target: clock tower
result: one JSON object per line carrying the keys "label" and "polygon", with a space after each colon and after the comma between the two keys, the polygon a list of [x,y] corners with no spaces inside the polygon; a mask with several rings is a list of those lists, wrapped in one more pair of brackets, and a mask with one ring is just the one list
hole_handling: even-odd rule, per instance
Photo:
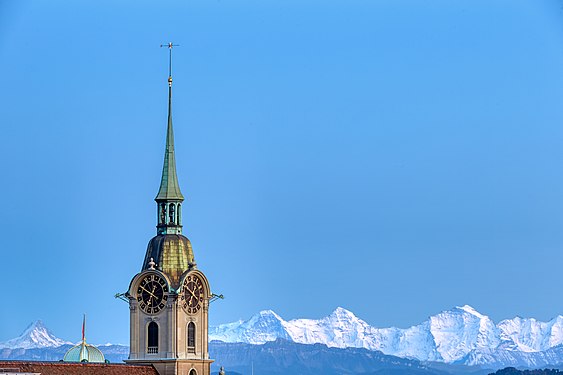
{"label": "clock tower", "polygon": [[[197,268],[191,244],[188,238],[182,234],[182,207],[184,199],[179,186],[176,169],[172,120],[172,76],[170,59],[170,71],[168,79],[168,117],[164,163],[159,191],[155,199],[157,208],[157,235],[149,241],[141,271],[133,277],[127,293],[130,311],[130,352],[127,364],[152,364],[161,375],[209,375],[211,362],[208,352],[208,317],[209,303],[212,295],[206,276]],[[171,56],[173,43],[167,45]]]}

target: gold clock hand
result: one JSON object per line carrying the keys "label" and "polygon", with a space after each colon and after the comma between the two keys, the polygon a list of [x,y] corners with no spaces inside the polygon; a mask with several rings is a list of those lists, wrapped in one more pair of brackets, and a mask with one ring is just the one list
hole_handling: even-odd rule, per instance
{"label": "gold clock hand", "polygon": [[154,297],[154,294],[145,288],[141,286],[140,287],[141,289],[145,291],[149,294]]}

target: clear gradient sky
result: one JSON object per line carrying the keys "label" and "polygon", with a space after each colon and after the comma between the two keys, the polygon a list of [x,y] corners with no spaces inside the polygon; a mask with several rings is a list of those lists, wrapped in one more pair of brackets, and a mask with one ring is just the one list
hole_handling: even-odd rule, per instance
{"label": "clear gradient sky", "polygon": [[128,343],[129,315],[127,304],[112,297],[126,290],[132,277],[140,269],[148,241],[155,233],[155,202],[163,161],[167,96],[167,51],[157,46],[170,40],[182,45],[175,50],[174,119],[179,180],[185,197],[184,232],[192,241],[199,268],[208,275],[213,289],[227,298],[212,305],[211,325],[246,318],[262,309],[273,309],[285,318],[326,316],[338,305],[351,310],[372,325],[407,327],[452,306],[469,304],[497,321],[518,315],[547,320],[563,312],[563,8],[558,0],[311,0],[51,1],[0,0],[0,198],[0,252],[1,276],[0,341],[15,337],[33,320],[42,319],[60,338],[79,341],[82,312],[88,313],[88,341]]}

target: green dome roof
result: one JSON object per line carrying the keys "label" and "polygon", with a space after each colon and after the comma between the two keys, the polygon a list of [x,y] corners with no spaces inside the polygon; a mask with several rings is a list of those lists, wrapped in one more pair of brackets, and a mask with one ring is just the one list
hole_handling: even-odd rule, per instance
{"label": "green dome roof", "polygon": [[103,354],[97,347],[87,344],[84,339],[81,343],[75,346],[68,350],[63,359],[64,362],[81,362],[100,363],[104,363],[105,359]]}

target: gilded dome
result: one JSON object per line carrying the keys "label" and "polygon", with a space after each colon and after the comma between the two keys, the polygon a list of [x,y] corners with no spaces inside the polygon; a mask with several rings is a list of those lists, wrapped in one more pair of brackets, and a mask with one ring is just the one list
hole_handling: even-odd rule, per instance
{"label": "gilded dome", "polygon": [[69,349],[66,353],[63,359],[64,362],[81,362],[100,363],[104,363],[105,359],[103,354],[97,347],[87,344],[84,339],[81,343]]}
{"label": "gilded dome", "polygon": [[171,279],[174,289],[179,285],[181,275],[189,268],[191,264],[195,264],[194,256],[191,244],[188,238],[180,234],[163,234],[155,236],[151,239],[148,245],[142,271],[150,268],[151,257],[156,264],[156,268],[166,274]]}

